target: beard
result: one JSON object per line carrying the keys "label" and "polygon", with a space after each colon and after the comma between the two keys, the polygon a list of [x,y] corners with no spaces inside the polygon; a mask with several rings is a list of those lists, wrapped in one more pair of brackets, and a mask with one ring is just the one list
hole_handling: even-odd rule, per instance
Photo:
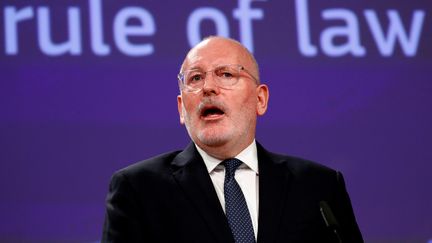
{"label": "beard", "polygon": [[233,128],[221,127],[223,128],[205,128],[198,131],[197,132],[197,139],[203,144],[210,147],[223,145],[224,144],[232,140],[235,136],[235,132]]}
{"label": "beard", "polygon": [[[189,114],[182,103],[182,112],[184,116],[184,124],[190,137],[195,144],[202,145],[209,147],[217,147],[229,143],[235,144],[243,139],[250,136],[250,131],[254,129],[256,116],[255,118],[254,115],[253,110],[247,107],[243,107],[240,111],[233,114],[229,108],[224,102],[216,101],[210,98],[204,100],[191,112]],[[201,119],[201,110],[207,105],[215,105],[224,111],[225,115],[222,121],[217,121],[205,123]]]}
{"label": "beard", "polygon": [[[182,107],[182,111],[184,115],[185,121],[185,125],[188,133],[191,139],[196,143],[205,145],[210,147],[222,145],[235,137],[236,129],[232,124],[227,126],[222,124],[210,123],[203,126],[203,123],[201,123],[200,118],[203,108],[207,105],[213,105],[218,107],[225,112],[227,116],[229,111],[227,107],[224,102],[218,101],[211,98],[204,98],[192,113],[188,113],[185,108],[183,103]],[[227,119],[228,117],[223,118]]]}

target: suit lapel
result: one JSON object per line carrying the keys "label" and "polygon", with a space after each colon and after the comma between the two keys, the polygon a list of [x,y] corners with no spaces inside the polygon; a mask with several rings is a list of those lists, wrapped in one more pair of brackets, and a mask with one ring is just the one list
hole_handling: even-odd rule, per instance
{"label": "suit lapel", "polygon": [[213,238],[217,239],[220,242],[233,242],[233,239],[226,218],[207,170],[203,160],[196,149],[194,144],[192,142],[185,150],[177,155],[172,162],[173,170],[173,175],[176,180],[208,226],[213,235]]}
{"label": "suit lapel", "polygon": [[280,162],[276,156],[271,154],[267,151],[259,144],[257,143],[259,169],[259,199],[258,242],[273,242],[280,225],[283,210],[286,200],[289,181],[291,175],[287,170],[283,163]]}

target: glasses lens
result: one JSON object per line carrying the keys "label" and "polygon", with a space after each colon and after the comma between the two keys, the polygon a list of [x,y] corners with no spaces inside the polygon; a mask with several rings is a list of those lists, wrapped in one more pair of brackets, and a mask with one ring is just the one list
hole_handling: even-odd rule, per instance
{"label": "glasses lens", "polygon": [[184,88],[189,91],[196,91],[201,89],[204,85],[207,73],[211,72],[216,81],[218,86],[223,87],[229,87],[235,85],[239,79],[241,66],[237,65],[224,65],[216,68],[212,70],[205,72],[198,69],[188,70],[184,72],[179,74],[179,78],[182,83]]}
{"label": "glasses lens", "polygon": [[184,81],[183,81],[186,86],[193,89],[202,87],[205,77],[205,73],[201,71],[197,70],[190,70],[186,72],[185,71]]}
{"label": "glasses lens", "polygon": [[238,81],[239,75],[239,66],[235,65],[225,65],[227,66],[222,66],[215,69],[214,73],[218,80],[220,85],[224,87],[232,86],[233,85]]}

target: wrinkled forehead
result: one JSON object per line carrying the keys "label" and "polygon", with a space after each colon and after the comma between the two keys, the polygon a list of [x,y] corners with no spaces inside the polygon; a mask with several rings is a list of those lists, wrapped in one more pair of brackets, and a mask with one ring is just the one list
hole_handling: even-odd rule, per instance
{"label": "wrinkled forehead", "polygon": [[254,66],[252,61],[250,59],[249,54],[246,49],[241,46],[233,41],[222,39],[210,39],[202,42],[189,51],[181,67],[181,71],[192,69],[209,69],[214,68],[221,65],[230,64],[239,64],[246,67],[250,70],[254,70]]}

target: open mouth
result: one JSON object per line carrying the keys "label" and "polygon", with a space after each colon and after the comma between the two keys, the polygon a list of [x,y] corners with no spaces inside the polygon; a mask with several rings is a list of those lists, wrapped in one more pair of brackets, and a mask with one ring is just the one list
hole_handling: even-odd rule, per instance
{"label": "open mouth", "polygon": [[225,113],[221,108],[214,106],[206,106],[208,107],[204,107],[201,111],[201,117],[205,119],[211,120],[212,119],[217,119],[224,115]]}

